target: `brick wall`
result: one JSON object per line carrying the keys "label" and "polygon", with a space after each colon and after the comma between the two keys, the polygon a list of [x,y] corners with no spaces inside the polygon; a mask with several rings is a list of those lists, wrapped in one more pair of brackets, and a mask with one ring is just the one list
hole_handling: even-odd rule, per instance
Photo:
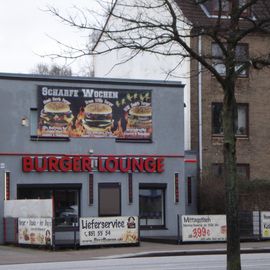
{"label": "brick wall", "polygon": [[[247,78],[239,78],[237,82],[236,99],[238,103],[248,103],[249,108],[248,121],[249,136],[246,138],[241,138],[237,139],[237,163],[245,164],[249,164],[250,168],[250,179],[270,179],[270,83],[270,69],[259,71],[251,69]],[[203,104],[202,110],[203,130],[203,169],[205,174],[211,167],[211,163],[223,163],[222,144],[222,138],[212,136],[212,123],[211,106],[212,102],[222,102],[223,96],[223,92],[218,83],[212,75],[206,71],[202,73],[202,90],[203,96],[202,100]],[[198,84],[197,67],[198,65],[196,61],[191,61],[191,68],[193,76],[191,76],[191,141],[192,149],[198,150]],[[249,55],[256,56],[269,52],[270,37],[254,35],[244,41],[249,44]],[[203,40],[203,52],[211,53],[211,43],[207,40]],[[197,41],[195,39],[192,46],[197,47]]]}

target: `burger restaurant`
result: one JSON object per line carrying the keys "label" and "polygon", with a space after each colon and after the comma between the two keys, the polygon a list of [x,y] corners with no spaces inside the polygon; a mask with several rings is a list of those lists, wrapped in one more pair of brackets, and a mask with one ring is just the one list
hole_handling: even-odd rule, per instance
{"label": "burger restaurant", "polygon": [[[139,226],[140,237],[173,237],[179,233],[178,215],[196,213],[196,173],[197,169],[196,156],[184,151],[184,118],[183,85],[179,82],[171,82],[73,77],[54,77],[37,75],[5,74],[1,73],[0,78],[0,108],[1,112],[0,157],[0,243],[4,243],[4,202],[9,200],[52,199],[53,205],[53,215],[57,232],[67,235],[79,219],[85,217],[93,219],[82,221],[82,226],[89,228],[95,226],[114,226],[112,221],[94,223],[94,218],[114,218],[128,217],[128,227],[137,218]],[[118,219],[115,226],[122,226]]]}

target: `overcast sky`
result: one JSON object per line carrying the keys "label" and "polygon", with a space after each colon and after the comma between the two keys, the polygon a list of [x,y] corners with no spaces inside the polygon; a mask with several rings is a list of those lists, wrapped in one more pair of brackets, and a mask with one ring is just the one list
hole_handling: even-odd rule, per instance
{"label": "overcast sky", "polygon": [[[61,10],[70,10],[75,4],[80,7],[97,8],[93,0],[2,0],[0,10],[0,72],[23,73],[30,73],[34,68],[36,64],[41,62],[46,63],[51,63],[50,58],[43,58],[39,56],[59,51],[59,46],[47,36],[53,37],[65,42],[75,41],[78,43],[84,43],[83,34],[74,31],[69,27],[59,22],[56,18],[44,11],[49,4]],[[72,66],[73,71],[78,72],[81,66],[87,66],[87,58],[81,62]]]}

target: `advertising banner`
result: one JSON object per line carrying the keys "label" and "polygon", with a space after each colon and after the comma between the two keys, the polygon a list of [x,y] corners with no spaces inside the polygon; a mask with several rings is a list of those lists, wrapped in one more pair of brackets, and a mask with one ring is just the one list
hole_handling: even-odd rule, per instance
{"label": "advertising banner", "polygon": [[86,88],[63,87],[55,86],[38,86],[38,136],[45,137],[107,137],[129,139],[152,139],[152,116],[151,91],[135,90],[129,90]]}
{"label": "advertising banner", "polygon": [[129,217],[108,217],[100,218],[98,217],[80,218],[80,245],[93,245],[116,244],[127,244],[138,243],[139,239],[138,222],[138,217],[131,216]]}
{"label": "advertising banner", "polygon": [[18,240],[19,244],[44,245],[51,245],[52,243],[52,219],[50,218],[19,218],[18,221]]}
{"label": "advertising banner", "polygon": [[24,200],[23,199],[19,200],[8,200],[4,201],[4,217],[18,218],[19,217],[23,218],[36,217],[34,218],[41,217],[52,217],[53,215],[53,206],[52,199],[28,199]]}
{"label": "advertising banner", "polygon": [[270,238],[270,212],[261,212],[261,235],[262,233],[261,237],[264,238]]}
{"label": "advertising banner", "polygon": [[226,219],[226,215],[182,215],[182,242],[211,241],[226,241],[227,232]]}

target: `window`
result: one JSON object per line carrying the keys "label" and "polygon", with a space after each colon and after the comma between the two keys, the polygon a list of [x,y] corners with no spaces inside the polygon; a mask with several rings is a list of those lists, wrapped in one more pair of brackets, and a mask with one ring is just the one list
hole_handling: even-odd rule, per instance
{"label": "window", "polygon": [[17,196],[18,199],[46,199],[53,198],[54,202],[54,211],[55,223],[58,228],[71,226],[78,222],[79,214],[79,197],[81,185],[65,185],[65,187],[62,185],[55,186],[41,185],[18,185],[18,189]]}
{"label": "window", "polygon": [[[211,9],[211,13],[214,15],[218,15],[220,14],[224,16],[225,15],[229,15],[229,14],[231,11],[231,1],[227,0],[213,0],[210,2],[212,2],[210,7]],[[239,0],[239,8],[243,7],[246,3],[247,5],[247,0]],[[250,7],[244,10],[242,14],[244,16],[250,15]],[[221,13],[219,13],[220,9],[221,6]],[[207,2],[206,5],[208,5]]]}
{"label": "window", "polygon": [[59,225],[63,226],[67,225],[71,225],[75,222],[78,222],[78,196],[79,198],[78,190],[66,189],[56,189],[54,192],[54,196],[55,216],[56,224]]}
{"label": "window", "polygon": [[217,134],[222,135],[223,133],[222,116],[222,110],[223,106],[222,103],[213,103],[212,106],[212,134]]}
{"label": "window", "polygon": [[[237,176],[243,179],[245,179],[249,180],[250,178],[250,168],[249,164],[237,164]],[[223,173],[224,167],[222,163],[218,163],[216,164],[212,164],[212,175],[215,177],[219,177],[219,178],[223,177]]]}
{"label": "window", "polygon": [[143,227],[165,227],[165,194],[166,186],[162,185],[154,185],[156,184],[151,185],[141,184],[139,190],[139,207],[140,221],[140,225]]}
{"label": "window", "polygon": [[121,214],[121,187],[119,183],[100,183],[98,187],[99,189],[99,216],[120,216]]}
{"label": "window", "polygon": [[213,0],[212,3],[212,13],[218,15],[220,10],[220,6],[221,8],[221,14],[223,15],[227,15],[229,13],[230,9],[230,4],[228,0]]}
{"label": "window", "polygon": [[[218,73],[223,76],[227,75],[226,74],[226,68],[224,62],[224,56],[221,48],[220,47],[217,43],[212,43],[212,49],[213,65]],[[248,58],[248,44],[239,44],[236,46],[235,57],[236,61],[235,68],[236,71],[242,68],[243,65]],[[242,70],[241,69],[239,76],[242,77],[246,77],[248,74],[248,69],[246,68]],[[226,48],[226,43],[225,46]]]}
{"label": "window", "polygon": [[[235,129],[236,133],[235,134],[240,137],[242,136],[247,137],[248,135],[248,104],[237,104],[237,116],[235,120]],[[212,134],[215,135],[223,135],[222,113],[223,105],[222,103],[221,103],[213,103],[212,106]]]}
{"label": "window", "polygon": [[250,168],[249,164],[237,164],[237,173],[238,177],[240,177],[244,179],[248,179],[249,181],[250,177]]}
{"label": "window", "polygon": [[[245,8],[241,15],[243,16],[241,17],[247,17],[251,15],[251,6],[250,6],[246,8]],[[240,8],[247,4],[248,2],[248,0],[239,0],[239,8]]]}

